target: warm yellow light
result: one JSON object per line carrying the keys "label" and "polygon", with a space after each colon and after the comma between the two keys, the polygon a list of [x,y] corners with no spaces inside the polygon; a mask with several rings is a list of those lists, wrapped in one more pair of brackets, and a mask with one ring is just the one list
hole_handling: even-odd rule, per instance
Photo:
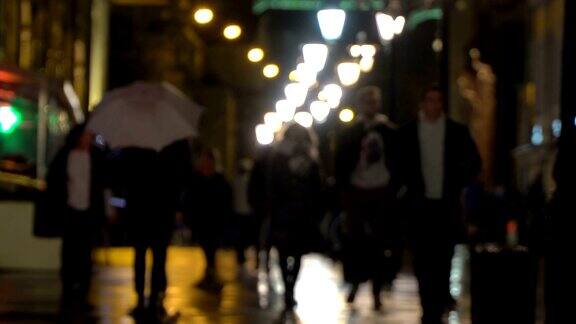
{"label": "warm yellow light", "polygon": [[290,72],[288,77],[290,81],[295,82],[299,82],[299,78],[298,73],[296,70],[294,70]]}
{"label": "warm yellow light", "polygon": [[260,48],[253,48],[248,51],[247,56],[248,60],[255,63],[260,62],[264,57],[264,51]]}
{"label": "warm yellow light", "polygon": [[210,23],[213,19],[214,18],[214,14],[212,10],[207,8],[198,8],[194,13],[194,20],[199,24],[206,24]]}
{"label": "warm yellow light", "polygon": [[232,24],[234,25],[229,25],[224,28],[223,33],[224,37],[230,40],[233,40],[238,38],[242,34],[242,30],[240,26],[238,25]]}
{"label": "warm yellow light", "polygon": [[280,71],[278,65],[274,64],[269,64],[265,66],[264,67],[262,71],[263,71],[263,75],[267,78],[273,78],[277,77]]}
{"label": "warm yellow light", "polygon": [[339,118],[342,122],[347,123],[351,122],[354,118],[354,113],[351,109],[347,108],[343,109],[342,109],[339,114]]}

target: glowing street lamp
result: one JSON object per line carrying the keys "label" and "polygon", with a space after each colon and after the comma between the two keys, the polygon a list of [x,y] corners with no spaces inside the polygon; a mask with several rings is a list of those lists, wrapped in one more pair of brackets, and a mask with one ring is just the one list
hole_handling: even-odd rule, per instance
{"label": "glowing street lamp", "polygon": [[351,86],[355,84],[359,79],[361,71],[359,64],[352,62],[346,62],[338,64],[337,69],[338,76],[340,81],[342,85],[347,86]]}
{"label": "glowing street lamp", "polygon": [[247,54],[247,57],[250,62],[256,63],[262,61],[265,55],[263,50],[260,48],[253,48],[249,50]]}
{"label": "glowing street lamp", "polygon": [[317,17],[320,28],[323,38],[327,41],[335,41],[341,37],[346,18],[346,11],[339,9],[324,9],[317,12]]}
{"label": "glowing street lamp", "polygon": [[402,32],[404,28],[406,21],[406,19],[402,16],[397,16],[394,21],[394,32],[396,35],[400,35]]}
{"label": "glowing street lamp", "polygon": [[323,101],[313,101],[310,106],[310,112],[312,116],[317,122],[322,123],[326,120],[330,112],[330,107],[328,103]]}
{"label": "glowing street lamp", "polygon": [[357,58],[361,56],[362,54],[362,46],[357,44],[355,44],[351,46],[349,50],[350,54],[353,58]]}
{"label": "glowing street lamp", "polygon": [[299,82],[304,85],[308,87],[309,87],[313,86],[316,82],[317,78],[317,72],[314,68],[309,65],[305,63],[301,63],[297,65],[297,67],[296,71]]}
{"label": "glowing street lamp", "polygon": [[274,132],[277,132],[281,130],[283,123],[279,116],[277,112],[269,112],[264,115],[264,124],[271,128]]}
{"label": "glowing street lamp", "polygon": [[328,47],[324,44],[305,44],[302,49],[304,61],[305,63],[317,72],[321,71],[324,67],[328,56]]}
{"label": "glowing street lamp", "polygon": [[208,8],[200,8],[195,11],[193,15],[194,19],[197,23],[202,25],[210,23],[213,19],[214,18],[214,14],[212,10]]}
{"label": "glowing street lamp", "polygon": [[240,26],[235,24],[231,24],[233,25],[228,25],[224,28],[223,33],[224,37],[229,40],[234,40],[240,37],[242,33],[242,30]]}
{"label": "glowing street lamp", "polygon": [[289,83],[284,90],[286,98],[293,106],[298,107],[303,106],[306,101],[307,96],[308,92],[308,88],[304,85],[300,83]]}
{"label": "glowing street lamp", "polygon": [[375,17],[379,34],[382,40],[387,41],[391,41],[394,37],[396,30],[397,32],[397,27],[395,21],[393,17],[387,14],[381,12],[375,13]]}
{"label": "glowing street lamp", "polygon": [[[319,99],[326,101],[330,107],[331,108],[335,108],[339,106],[341,98],[342,98],[343,92],[342,88],[339,85],[335,84],[327,84],[322,90],[319,94]],[[320,93],[322,94],[323,98],[320,98]]]}
{"label": "glowing street lamp", "polygon": [[367,73],[371,71],[373,67],[374,63],[374,58],[372,57],[362,57],[359,63],[361,71],[365,73]]}
{"label": "glowing street lamp", "polygon": [[267,125],[264,124],[260,124],[255,127],[255,130],[256,138],[259,144],[263,145],[267,145],[271,144],[274,140],[274,132],[272,128]]}
{"label": "glowing street lamp", "polygon": [[286,100],[280,100],[278,101],[277,101],[275,106],[277,115],[282,122],[289,122],[293,120],[295,114],[296,108],[290,101]]}
{"label": "glowing street lamp", "polygon": [[366,45],[361,45],[359,51],[360,51],[360,55],[364,58],[365,57],[374,57],[377,51],[376,46],[369,44],[364,44]]}
{"label": "glowing street lamp", "polygon": [[351,122],[354,118],[354,113],[351,109],[347,108],[343,109],[342,109],[339,114],[339,118],[342,122],[347,123]]}
{"label": "glowing street lamp", "polygon": [[303,111],[299,111],[301,112],[297,112],[294,116],[294,121],[303,127],[308,128],[312,126],[314,120],[311,114],[307,112]]}
{"label": "glowing street lamp", "polygon": [[262,72],[265,77],[271,79],[277,77],[280,71],[278,65],[274,64],[269,64],[265,66],[264,67],[262,71]]}

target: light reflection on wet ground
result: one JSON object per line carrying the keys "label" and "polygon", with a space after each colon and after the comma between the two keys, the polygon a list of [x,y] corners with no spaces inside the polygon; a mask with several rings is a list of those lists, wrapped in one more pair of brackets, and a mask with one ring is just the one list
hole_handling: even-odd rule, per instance
{"label": "light reflection on wet ground", "polygon": [[[363,286],[359,292],[354,309],[349,308],[345,302],[346,287],[342,284],[340,267],[328,259],[318,255],[306,256],[296,290],[298,305],[294,314],[283,314],[281,293],[283,289],[280,280],[280,272],[277,266],[272,267],[270,274],[254,269],[254,257],[250,258],[247,266],[242,270],[236,266],[234,252],[221,251],[218,256],[218,275],[224,284],[221,292],[201,290],[195,286],[203,278],[205,263],[201,250],[193,247],[172,247],[169,252],[168,263],[169,284],[164,305],[173,323],[190,323],[194,324],[215,323],[231,324],[242,323],[296,323],[349,324],[362,323],[419,324],[419,308],[416,282],[412,274],[402,274],[396,281],[392,291],[384,294],[384,310],[380,313],[373,312],[369,286]],[[91,300],[95,306],[94,315],[99,323],[135,323],[128,314],[136,299],[132,288],[131,251],[125,247],[98,251],[95,255],[98,265],[96,269]],[[19,307],[26,313],[25,302],[44,307],[37,311],[43,314],[57,309],[57,278],[55,274],[43,276],[37,283],[45,286],[26,290],[10,289],[11,285],[24,285],[25,281],[9,279],[14,275],[0,275],[0,301],[7,303],[5,307],[0,306],[0,322],[7,322],[2,320],[2,314]],[[468,324],[468,299],[460,282],[465,280],[463,268],[467,262],[456,259],[454,265],[460,267],[453,275],[452,291],[465,294],[459,301],[464,310],[460,313],[453,312],[449,318],[449,324]],[[52,322],[47,318],[43,321],[25,321],[31,323]],[[460,250],[459,257],[466,257]],[[42,300],[40,304],[33,304],[38,300]]]}

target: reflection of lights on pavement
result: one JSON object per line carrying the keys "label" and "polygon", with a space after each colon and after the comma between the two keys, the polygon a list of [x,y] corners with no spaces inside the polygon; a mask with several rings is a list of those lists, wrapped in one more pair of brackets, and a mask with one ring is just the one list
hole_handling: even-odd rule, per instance
{"label": "reflection of lights on pavement", "polygon": [[224,28],[223,33],[224,37],[227,39],[232,40],[236,39],[241,36],[242,32],[242,30],[240,26],[238,25],[232,24],[234,25],[229,25]]}
{"label": "reflection of lights on pavement", "polygon": [[194,12],[194,20],[199,24],[206,24],[212,21],[214,16],[214,14],[212,10],[207,8],[200,8]]}
{"label": "reflection of lights on pavement", "polygon": [[267,64],[263,69],[263,74],[266,78],[270,78],[271,79],[277,77],[280,71],[278,65],[274,64]]}
{"label": "reflection of lights on pavement", "polygon": [[264,57],[264,51],[260,48],[253,48],[249,50],[247,54],[247,57],[250,62],[254,62],[254,63],[262,61],[262,60]]}

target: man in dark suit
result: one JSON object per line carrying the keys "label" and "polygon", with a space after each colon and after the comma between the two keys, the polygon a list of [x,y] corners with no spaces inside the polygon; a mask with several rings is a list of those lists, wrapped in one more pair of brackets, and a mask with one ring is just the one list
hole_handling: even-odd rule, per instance
{"label": "man in dark suit", "polygon": [[399,132],[397,153],[400,159],[399,168],[399,180],[406,190],[404,197],[405,206],[411,218],[409,234],[413,246],[415,271],[419,284],[419,292],[423,311],[422,324],[440,323],[445,310],[453,301],[450,296],[449,283],[451,264],[455,245],[465,238],[465,225],[462,218],[460,200],[463,189],[474,180],[479,173],[481,161],[475,144],[466,127],[451,120],[444,113],[444,95],[438,87],[431,87],[424,92],[421,100],[418,120],[403,127]]}

